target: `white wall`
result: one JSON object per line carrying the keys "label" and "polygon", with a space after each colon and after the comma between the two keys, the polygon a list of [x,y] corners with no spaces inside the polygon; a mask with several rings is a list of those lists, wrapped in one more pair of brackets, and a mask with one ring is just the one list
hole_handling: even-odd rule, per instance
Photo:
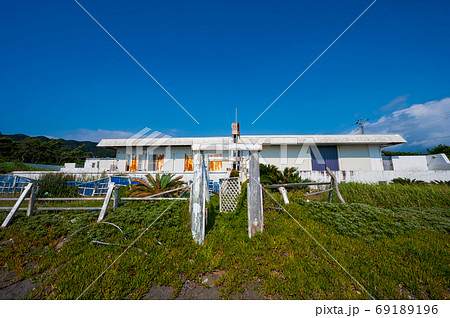
{"label": "white wall", "polygon": [[352,171],[361,170],[371,170],[371,162],[369,154],[369,150],[367,145],[340,145],[338,147],[339,169],[342,170],[354,170]]}
{"label": "white wall", "polygon": [[278,145],[273,145],[275,146],[269,145],[265,145],[260,153],[260,163],[265,164],[271,164],[280,167],[281,163],[280,158],[280,146]]}
{"label": "white wall", "polygon": [[[339,182],[350,182],[369,183],[388,182],[396,178],[407,178],[411,179],[422,180],[426,182],[430,182],[435,180],[446,181],[450,181],[450,170],[420,171],[411,170],[409,171],[336,171],[334,172]],[[303,179],[307,178],[317,182],[326,182],[330,181],[330,176],[324,171],[300,171],[300,175]]]}
{"label": "white wall", "polygon": [[393,166],[394,171],[427,171],[428,169],[427,161],[426,156],[392,156],[392,160]]}
{"label": "white wall", "polygon": [[427,155],[426,158],[429,171],[430,170],[450,170],[450,161],[445,154],[438,154],[434,155]]}
{"label": "white wall", "polygon": [[111,172],[115,172],[120,171],[117,169],[118,165],[118,160],[113,158],[87,158],[83,168],[76,168],[76,163],[66,163],[63,168],[60,169],[60,172],[71,174],[75,174],[81,172],[90,172],[94,173]]}
{"label": "white wall", "polygon": [[381,147],[378,145],[368,145],[371,168],[372,171],[377,171],[384,170],[383,165],[383,163],[381,153]]}

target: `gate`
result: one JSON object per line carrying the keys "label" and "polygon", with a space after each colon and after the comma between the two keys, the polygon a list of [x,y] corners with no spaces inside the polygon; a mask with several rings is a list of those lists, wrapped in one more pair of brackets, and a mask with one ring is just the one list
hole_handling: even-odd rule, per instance
{"label": "gate", "polygon": [[237,201],[241,191],[241,186],[238,178],[229,178],[227,179],[220,179],[219,191],[220,203],[220,212],[234,212],[237,205]]}

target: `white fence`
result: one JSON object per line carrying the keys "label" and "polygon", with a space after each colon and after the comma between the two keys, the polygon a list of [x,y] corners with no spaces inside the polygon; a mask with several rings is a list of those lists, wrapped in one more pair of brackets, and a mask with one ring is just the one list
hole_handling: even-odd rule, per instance
{"label": "white fence", "polygon": [[239,178],[230,178],[226,179],[221,179],[219,186],[220,208],[220,212],[234,212],[236,208],[238,198],[241,192],[241,187],[240,183]]}
{"label": "white fence", "polygon": [[[430,182],[435,180],[444,181],[450,181],[450,171],[441,170],[431,171],[417,171],[413,170],[399,171],[354,171],[333,171],[336,177],[339,182],[347,182],[370,183],[389,182],[393,179],[398,178],[407,178],[411,179],[422,180],[426,182]],[[300,176],[304,179],[309,179],[318,182],[324,182],[329,181],[329,176],[326,171],[300,171]]]}

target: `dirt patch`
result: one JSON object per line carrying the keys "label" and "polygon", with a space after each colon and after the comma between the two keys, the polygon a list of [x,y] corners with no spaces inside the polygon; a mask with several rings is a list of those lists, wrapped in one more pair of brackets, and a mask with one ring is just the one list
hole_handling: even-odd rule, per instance
{"label": "dirt patch", "polygon": [[400,283],[397,287],[397,291],[405,297],[406,297],[411,300],[417,300],[418,298],[407,289],[401,284]]}
{"label": "dirt patch", "polygon": [[147,300],[169,300],[173,298],[174,290],[175,289],[171,286],[152,286],[142,299]]}
{"label": "dirt patch", "polygon": [[37,282],[33,283],[31,280],[27,279],[8,286],[4,288],[0,289],[0,299],[3,300],[11,300],[22,299],[26,297],[31,291],[42,284],[41,282]]}
{"label": "dirt patch", "polygon": [[200,284],[190,280],[186,280],[186,281],[176,299],[181,300],[216,300],[221,299],[220,293],[218,288],[214,286],[215,287],[206,287]]}
{"label": "dirt patch", "polygon": [[9,271],[4,271],[0,272],[0,289],[2,289],[6,287],[12,283],[12,282],[17,280],[19,279],[17,275],[11,270]]}
{"label": "dirt patch", "polygon": [[215,271],[211,272],[213,273],[209,273],[202,275],[201,279],[202,283],[203,284],[209,287],[213,287],[215,286],[215,282],[223,275],[225,274],[225,271],[222,271],[219,270]]}
{"label": "dirt patch", "polygon": [[55,251],[58,251],[63,247],[65,243],[70,242],[70,238],[61,238],[63,239],[59,239],[58,242],[55,247]]}
{"label": "dirt patch", "polygon": [[264,296],[264,292],[262,291],[261,282],[258,280],[253,280],[244,286],[244,292],[238,293],[234,293],[231,295],[231,299],[234,300],[262,300],[266,299]]}

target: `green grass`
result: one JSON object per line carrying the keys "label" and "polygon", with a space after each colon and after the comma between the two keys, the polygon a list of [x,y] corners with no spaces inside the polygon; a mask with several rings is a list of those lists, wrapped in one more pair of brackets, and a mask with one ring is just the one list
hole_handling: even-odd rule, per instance
{"label": "green grass", "polygon": [[[405,207],[418,208],[450,208],[450,187],[446,185],[427,184],[421,185],[385,184],[378,185],[374,184],[350,183],[340,183],[339,188],[340,192],[346,203],[361,203],[383,208],[401,208]],[[328,194],[317,196],[320,201],[328,201]],[[338,199],[335,195],[332,201],[337,203]]]}
{"label": "green grass", "polygon": [[[278,204],[266,196],[264,212],[265,231],[250,240],[247,234],[247,220],[246,201],[243,194],[236,213],[223,214],[218,212],[218,198],[213,196],[209,207],[207,233],[204,245],[200,247],[193,242],[190,231],[190,219],[187,200],[175,202],[167,211],[84,295],[83,299],[140,299],[154,285],[172,285],[177,294],[187,279],[201,282],[202,275],[217,270],[226,272],[216,283],[223,298],[229,298],[256,280],[267,298],[300,299],[369,299],[363,289],[344,272]],[[408,299],[408,295],[421,299],[449,299],[449,205],[445,206],[444,201],[423,207],[393,207],[396,203],[374,205],[360,204],[331,204],[320,202],[305,202],[298,193],[290,193],[291,204],[284,206],[295,219],[354,277],[377,299]],[[125,233],[108,224],[95,224],[98,213],[66,212],[57,213],[40,211],[28,218],[21,210],[7,228],[0,231],[0,242],[13,237],[15,243],[0,246],[0,267],[13,271],[22,279],[30,277],[44,281],[28,298],[51,299],[74,299],[160,215],[172,202],[130,202],[113,212],[109,210],[104,221],[118,225]],[[60,241],[75,233],[57,252],[55,248]],[[33,271],[25,271],[26,262],[39,264]],[[94,244],[93,240],[116,244],[106,246]],[[280,193],[273,193],[274,197],[281,202]],[[7,215],[5,211],[0,213],[1,220]]]}

